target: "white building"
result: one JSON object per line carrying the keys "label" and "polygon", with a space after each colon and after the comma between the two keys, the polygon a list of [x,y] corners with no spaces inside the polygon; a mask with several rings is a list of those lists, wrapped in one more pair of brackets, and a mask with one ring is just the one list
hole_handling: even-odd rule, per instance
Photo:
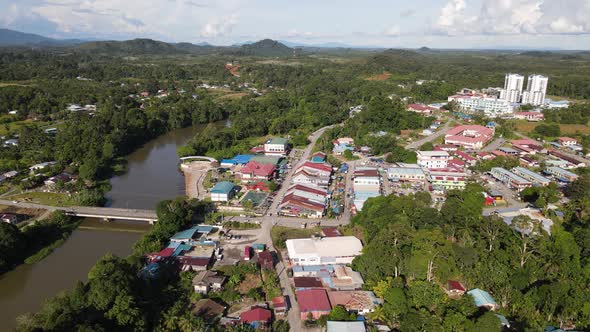
{"label": "white building", "polygon": [[268,140],[267,140],[264,145],[264,151],[265,155],[283,156],[286,155],[288,148],[287,141],[288,143],[287,139],[283,138],[272,138]]}
{"label": "white building", "polygon": [[544,104],[548,81],[547,77],[540,75],[535,74],[533,75],[529,75],[527,83],[527,89],[523,92],[522,97],[522,104],[530,104],[535,106],[539,106]]}
{"label": "white building", "polygon": [[311,265],[334,264],[351,264],[355,256],[361,255],[363,246],[360,240],[353,236],[343,236],[339,237],[312,238],[298,239],[291,239],[286,241],[286,245],[289,259],[292,265]]}
{"label": "white building", "polygon": [[403,167],[392,167],[387,170],[389,180],[397,181],[401,181],[416,182],[425,181],[426,177],[423,170],[416,164]]}
{"label": "white building", "polygon": [[509,73],[505,75],[505,80],[504,89],[500,93],[500,99],[506,100],[510,103],[515,103],[519,102],[522,93],[524,80],[524,75],[516,74]]}
{"label": "white building", "polygon": [[449,102],[453,101],[457,103],[459,107],[463,110],[482,112],[489,116],[493,116],[502,115],[513,112],[514,108],[510,102],[506,100],[488,96],[484,94],[456,94],[458,95],[449,96],[448,99]]}
{"label": "white building", "polygon": [[424,168],[431,169],[436,169],[447,168],[450,157],[449,153],[445,151],[417,151],[417,162],[419,166]]}

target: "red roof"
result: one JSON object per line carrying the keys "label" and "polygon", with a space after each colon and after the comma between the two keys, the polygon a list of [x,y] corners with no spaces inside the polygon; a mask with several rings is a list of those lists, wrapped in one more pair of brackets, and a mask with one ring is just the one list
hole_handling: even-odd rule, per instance
{"label": "red roof", "polygon": [[244,323],[263,322],[270,322],[271,318],[271,311],[267,309],[261,308],[255,308],[248,311],[246,311],[240,314],[240,322]]}
{"label": "red roof", "polygon": [[568,137],[560,137],[557,139],[561,142],[567,142],[572,141],[576,142],[576,139]]}
{"label": "red roof", "polygon": [[322,229],[322,233],[327,237],[337,237],[342,235],[338,229],[334,227],[328,227],[330,228],[326,228]]}
{"label": "red roof", "polygon": [[286,308],[286,304],[285,297],[283,296],[279,296],[272,299],[273,306],[275,309],[278,308]]}
{"label": "red roof", "polygon": [[542,145],[538,142],[534,140],[530,139],[520,139],[516,140],[512,140],[511,143],[514,145],[533,146],[540,146]]}
{"label": "red roof", "polygon": [[298,190],[314,194],[326,196],[327,194],[326,190],[318,189],[320,188],[315,188],[299,184],[295,184],[295,185],[290,186],[287,192],[292,192],[290,191]]}
{"label": "red roof", "polygon": [[293,279],[295,287],[296,288],[323,288],[322,280],[316,277],[294,277]]}
{"label": "red roof", "polygon": [[448,280],[448,290],[456,290],[460,291],[465,292],[466,290],[462,284],[460,282],[452,280]]}
{"label": "red roof", "polygon": [[167,257],[171,256],[175,249],[173,248],[166,248],[162,250],[157,254],[157,255],[161,257]]}
{"label": "red roof", "polygon": [[285,196],[280,205],[288,205],[286,204],[302,207],[306,209],[312,210],[320,212],[323,212],[325,208],[324,204],[319,203],[308,199],[303,197],[297,196],[293,194],[288,194],[290,195]]}
{"label": "red roof", "polygon": [[306,161],[296,169],[298,171],[304,168],[307,169],[316,170],[324,172],[332,172],[332,166],[326,163],[314,163],[310,161]]}
{"label": "red roof", "polygon": [[422,112],[427,111],[432,111],[432,108],[429,107],[423,104],[410,104],[409,103],[408,108],[413,110]]}
{"label": "red roof", "polygon": [[272,267],[274,264],[274,262],[272,254],[270,251],[263,251],[258,254],[258,260],[259,264],[263,267],[268,267],[272,268]]}
{"label": "red roof", "polygon": [[330,311],[332,309],[327,295],[325,289],[311,289],[309,290],[301,290],[296,292],[297,301],[298,301],[301,312],[326,311]]}
{"label": "red roof", "polygon": [[243,174],[252,174],[256,176],[264,177],[268,177],[272,175],[274,173],[275,169],[275,165],[269,164],[263,164],[253,161],[249,161],[239,172]]}
{"label": "red roof", "polygon": [[470,155],[462,151],[456,151],[455,154],[456,155],[460,158],[464,160],[465,161],[475,161],[476,159]]}

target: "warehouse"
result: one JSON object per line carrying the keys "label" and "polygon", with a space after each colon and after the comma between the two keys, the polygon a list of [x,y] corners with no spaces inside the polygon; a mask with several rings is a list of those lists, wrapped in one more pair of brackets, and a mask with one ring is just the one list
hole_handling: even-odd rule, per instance
{"label": "warehouse", "polygon": [[362,244],[360,240],[353,236],[344,236],[340,237],[319,238],[297,239],[293,239],[285,241],[290,261],[292,265],[308,265],[331,264],[351,264],[354,257],[361,254],[362,248]]}

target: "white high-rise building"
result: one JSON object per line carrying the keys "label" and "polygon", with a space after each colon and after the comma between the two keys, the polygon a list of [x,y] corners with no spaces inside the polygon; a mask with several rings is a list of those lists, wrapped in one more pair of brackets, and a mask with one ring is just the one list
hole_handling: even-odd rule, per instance
{"label": "white high-rise building", "polygon": [[520,98],[522,93],[524,80],[524,76],[517,74],[508,73],[505,77],[505,84],[503,89],[500,94],[500,99],[503,99],[511,103],[515,103],[520,101]]}
{"label": "white high-rise building", "polygon": [[548,78],[545,76],[535,74],[533,75],[529,75],[527,85],[527,89],[523,92],[522,99],[522,104],[530,104],[534,106],[539,106],[544,104],[548,82]]}

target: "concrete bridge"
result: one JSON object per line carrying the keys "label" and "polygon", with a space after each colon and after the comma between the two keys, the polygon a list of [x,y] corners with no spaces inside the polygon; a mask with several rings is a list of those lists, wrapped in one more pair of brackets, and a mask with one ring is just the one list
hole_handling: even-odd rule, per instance
{"label": "concrete bridge", "polygon": [[196,159],[207,160],[211,162],[217,162],[217,160],[211,157],[203,156],[189,156],[185,157],[181,157],[180,160],[183,161],[192,159]]}
{"label": "concrete bridge", "polygon": [[51,211],[62,211],[67,215],[81,217],[85,217],[98,218],[108,220],[112,220],[116,219],[123,220],[142,221],[151,224],[157,221],[157,216],[155,211],[151,210],[131,209],[127,209],[103,207],[84,207],[80,206],[64,207],[60,207],[17,201],[0,200],[0,205],[20,207],[20,208],[41,209]]}

